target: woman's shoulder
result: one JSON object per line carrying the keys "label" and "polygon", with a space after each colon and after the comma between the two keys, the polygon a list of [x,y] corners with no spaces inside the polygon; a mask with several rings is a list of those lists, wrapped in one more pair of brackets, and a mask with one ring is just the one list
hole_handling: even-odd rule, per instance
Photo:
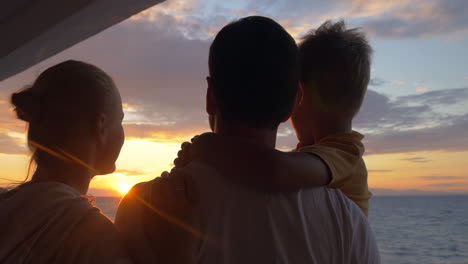
{"label": "woman's shoulder", "polygon": [[79,228],[76,230],[81,230],[86,232],[82,236],[85,240],[90,238],[90,242],[97,238],[107,240],[119,239],[119,236],[117,230],[111,220],[106,216],[97,208],[94,207],[84,216],[82,220],[79,224]]}
{"label": "woman's shoulder", "polygon": [[67,242],[64,243],[64,246],[70,248],[74,248],[76,249],[67,252],[71,255],[67,256],[76,263],[84,262],[89,263],[130,263],[130,258],[124,246],[123,239],[110,219],[105,216],[98,208],[93,207],[82,219],[76,226],[73,232],[68,237]]}

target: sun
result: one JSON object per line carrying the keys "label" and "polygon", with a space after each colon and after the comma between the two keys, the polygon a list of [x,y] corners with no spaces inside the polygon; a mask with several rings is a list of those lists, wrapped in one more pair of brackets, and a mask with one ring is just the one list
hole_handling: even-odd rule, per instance
{"label": "sun", "polygon": [[127,183],[123,183],[117,186],[117,190],[121,193],[122,196],[126,194],[133,186],[131,184]]}

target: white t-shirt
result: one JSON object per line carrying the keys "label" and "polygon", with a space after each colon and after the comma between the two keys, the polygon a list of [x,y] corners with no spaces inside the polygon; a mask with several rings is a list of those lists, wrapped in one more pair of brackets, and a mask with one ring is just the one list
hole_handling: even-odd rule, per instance
{"label": "white t-shirt", "polygon": [[338,190],[323,187],[301,190],[297,192],[274,194],[254,191],[231,182],[214,169],[198,162],[193,162],[181,171],[190,175],[197,191],[199,207],[199,222],[195,228],[205,235],[207,239],[195,240],[193,263],[256,263],[380,263],[379,253],[374,235],[365,216],[357,206]]}

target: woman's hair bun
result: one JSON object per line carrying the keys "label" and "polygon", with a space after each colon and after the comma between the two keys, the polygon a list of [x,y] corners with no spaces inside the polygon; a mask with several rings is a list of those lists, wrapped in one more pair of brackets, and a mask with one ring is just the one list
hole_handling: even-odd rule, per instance
{"label": "woman's hair bun", "polygon": [[24,121],[29,122],[33,122],[33,116],[36,115],[38,110],[36,106],[38,105],[32,92],[30,87],[19,92],[12,94],[11,98],[11,102],[15,109],[18,118]]}

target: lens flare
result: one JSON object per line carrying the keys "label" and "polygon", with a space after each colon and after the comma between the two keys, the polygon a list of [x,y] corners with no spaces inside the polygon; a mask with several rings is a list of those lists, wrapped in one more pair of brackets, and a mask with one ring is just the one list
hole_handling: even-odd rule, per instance
{"label": "lens flare", "polygon": [[125,195],[132,187],[132,185],[128,183],[123,183],[117,186],[117,190],[119,191],[121,195]]}

